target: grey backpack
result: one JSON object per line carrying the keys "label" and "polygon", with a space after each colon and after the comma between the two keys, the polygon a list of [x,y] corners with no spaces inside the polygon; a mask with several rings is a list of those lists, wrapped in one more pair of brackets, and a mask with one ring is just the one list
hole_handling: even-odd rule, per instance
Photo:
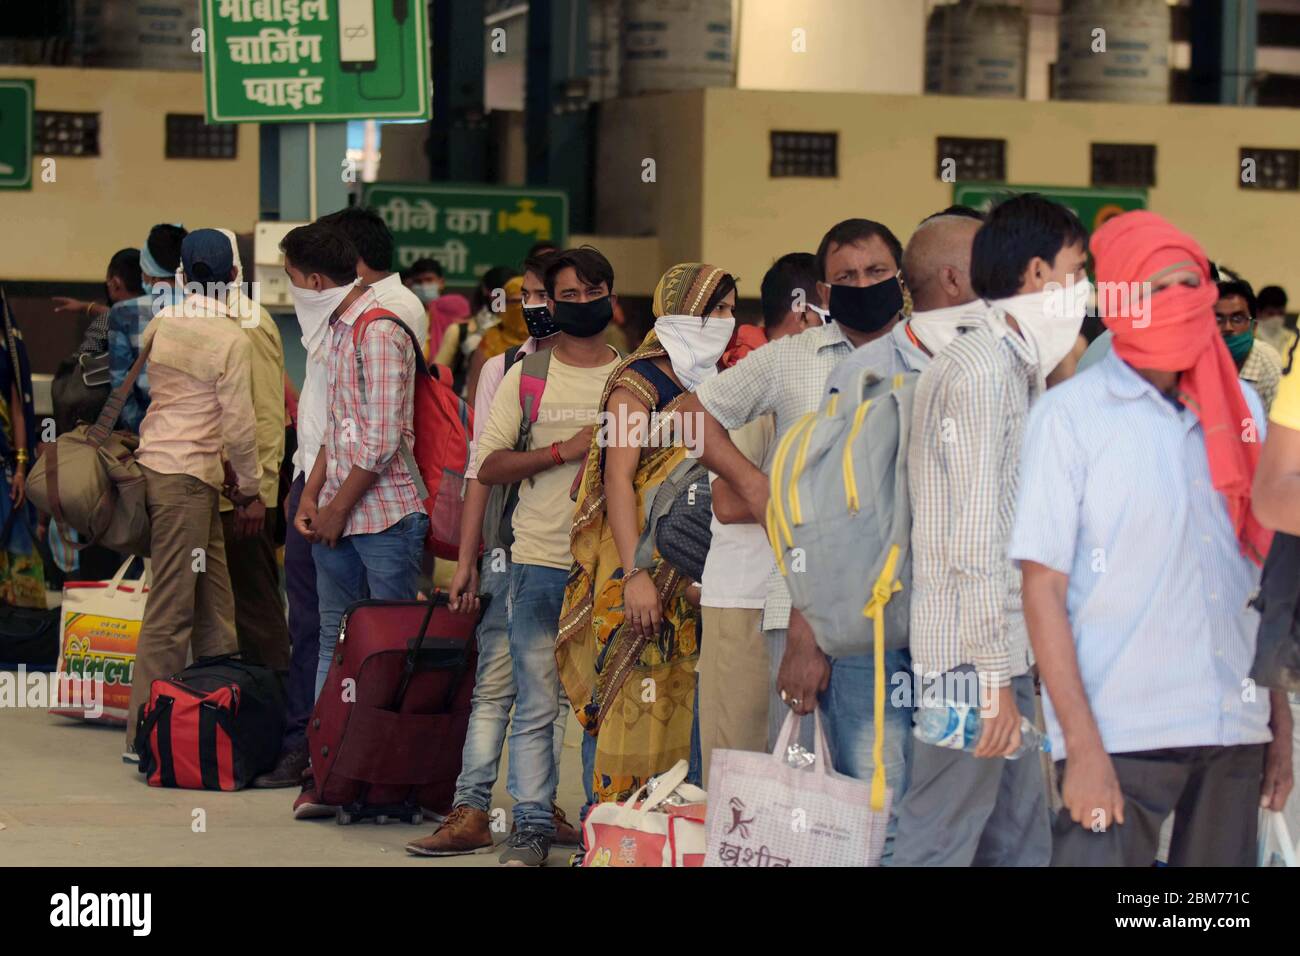
{"label": "grey backpack", "polygon": [[856,656],[871,652],[878,638],[887,650],[907,647],[911,576],[910,539],[911,518],[906,459],[917,373],[895,375],[887,380],[865,369],[848,391],[832,394],[817,411],[804,416],[781,437],[773,461],[767,517],[768,536],[793,602],[812,628],[819,648],[832,657]]}

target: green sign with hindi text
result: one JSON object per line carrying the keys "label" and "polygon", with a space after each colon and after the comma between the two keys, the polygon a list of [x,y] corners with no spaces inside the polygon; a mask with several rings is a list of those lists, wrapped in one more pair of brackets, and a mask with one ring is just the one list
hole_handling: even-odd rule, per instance
{"label": "green sign with hindi text", "polygon": [[372,182],[363,188],[363,203],[376,209],[394,235],[397,268],[405,269],[420,258],[431,258],[442,264],[448,285],[474,285],[487,270],[498,265],[519,267],[533,243],[544,240],[562,248],[567,240],[568,209],[567,194],[558,190],[477,186],[452,186],[430,183],[397,184]]}
{"label": "green sign with hindi text", "polygon": [[351,119],[427,119],[431,115],[427,4],[421,0],[201,0],[204,32],[204,78],[208,123],[340,121]]}

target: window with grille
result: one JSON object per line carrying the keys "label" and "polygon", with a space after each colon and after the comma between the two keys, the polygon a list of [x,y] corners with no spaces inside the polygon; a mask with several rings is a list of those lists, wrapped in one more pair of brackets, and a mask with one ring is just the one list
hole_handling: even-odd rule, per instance
{"label": "window with grille", "polygon": [[1300,191],[1300,150],[1286,149],[1242,147],[1240,151],[1240,167],[1239,174],[1240,188],[1288,191]]}
{"label": "window with grille", "polygon": [[1091,181],[1093,186],[1130,187],[1154,187],[1156,183],[1156,149],[1155,145],[1093,143],[1091,147]]}
{"label": "window with grille", "polygon": [[770,177],[797,177],[834,178],[838,176],[838,133],[799,132],[791,131],[771,131],[771,144]]}
{"label": "window with grille", "polygon": [[956,137],[937,137],[936,142],[936,176],[943,181],[973,181],[1006,182],[1005,154],[1006,140]]}
{"label": "window with grille", "polygon": [[166,143],[165,154],[167,158],[186,159],[233,159],[237,157],[238,126],[231,124],[207,125],[203,115],[167,114],[166,119]]}
{"label": "window with grille", "polygon": [[99,156],[99,114],[58,111],[38,111],[34,115],[34,152],[41,155],[62,156]]}

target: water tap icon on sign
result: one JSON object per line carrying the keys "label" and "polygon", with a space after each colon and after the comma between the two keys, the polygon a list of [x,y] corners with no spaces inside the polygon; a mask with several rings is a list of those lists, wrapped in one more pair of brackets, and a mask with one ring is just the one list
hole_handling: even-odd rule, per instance
{"label": "water tap icon on sign", "polygon": [[535,212],[536,201],[529,199],[519,199],[516,204],[516,211],[499,210],[498,215],[498,231],[502,233],[512,231],[526,235],[534,236],[538,241],[549,241],[552,237],[552,223],[551,216]]}

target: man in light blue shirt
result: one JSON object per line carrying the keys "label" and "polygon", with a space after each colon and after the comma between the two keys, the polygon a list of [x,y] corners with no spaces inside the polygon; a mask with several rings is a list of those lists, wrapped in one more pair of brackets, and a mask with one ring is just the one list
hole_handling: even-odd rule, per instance
{"label": "man in light blue shirt", "polygon": [[[1045,687],[1045,711],[1053,758],[1061,762],[1064,806],[1053,826],[1053,865],[1150,865],[1156,857],[1161,825],[1176,810],[1169,862],[1175,865],[1254,865],[1257,812],[1262,798],[1282,804],[1290,787],[1290,714],[1284,704],[1270,715],[1270,692],[1249,681],[1259,615],[1247,605],[1259,582],[1259,568],[1244,555],[1222,494],[1214,486],[1201,420],[1179,391],[1180,373],[1136,369],[1111,350],[1094,367],[1046,393],[1030,413],[1023,447],[1019,497],[1008,555],[1022,566],[1025,616]],[[1168,269],[1150,301],[1159,308],[1165,288],[1204,286],[1209,278],[1189,260],[1181,271]],[[1263,440],[1264,412],[1254,390],[1242,389],[1249,416],[1243,424],[1243,441]],[[1276,731],[1286,747],[1269,745]],[[1209,304],[1202,321],[1214,322]]]}

